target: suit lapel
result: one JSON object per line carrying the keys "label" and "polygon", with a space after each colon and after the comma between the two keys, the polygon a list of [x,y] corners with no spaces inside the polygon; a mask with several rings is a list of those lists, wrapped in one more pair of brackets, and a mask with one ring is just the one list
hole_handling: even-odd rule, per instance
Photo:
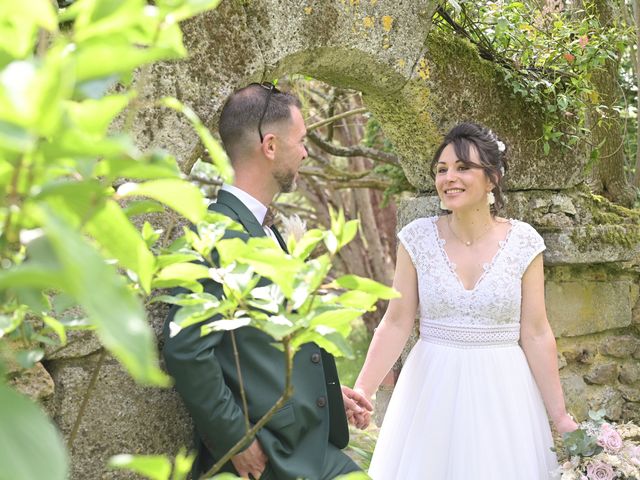
{"label": "suit lapel", "polygon": [[270,227],[282,249],[287,253],[289,253],[285,240],[283,238],[280,233],[275,226],[271,226],[273,227]]}
{"label": "suit lapel", "polygon": [[266,236],[266,233],[261,225],[253,214],[239,199],[229,192],[221,189],[218,193],[217,202],[216,202],[227,206],[237,214],[238,222],[242,224],[248,233],[253,237],[262,237]]}

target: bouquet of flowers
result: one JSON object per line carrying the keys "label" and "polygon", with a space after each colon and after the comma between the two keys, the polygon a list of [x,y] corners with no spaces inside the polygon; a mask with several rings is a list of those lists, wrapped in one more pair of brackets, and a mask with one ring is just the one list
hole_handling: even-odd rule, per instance
{"label": "bouquet of flowers", "polygon": [[563,435],[563,443],[566,455],[566,460],[553,474],[555,479],[564,480],[640,480],[640,427],[631,423],[616,425],[605,421],[605,411],[601,410],[597,412],[589,412],[589,419],[581,424],[578,430]]}

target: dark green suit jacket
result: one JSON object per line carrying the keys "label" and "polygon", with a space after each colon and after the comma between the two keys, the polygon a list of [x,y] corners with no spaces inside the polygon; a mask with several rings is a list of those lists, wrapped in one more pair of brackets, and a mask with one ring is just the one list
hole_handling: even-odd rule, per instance
{"label": "dark green suit jacket", "polygon": [[[348,444],[349,434],[335,362],[332,356],[314,344],[305,344],[294,357],[292,377],[293,397],[270,420],[257,436],[269,460],[262,478],[284,480],[301,478],[310,479],[320,478],[323,467],[325,452],[329,442],[342,449]],[[229,331],[200,336],[200,324],[188,327],[172,338],[168,337],[169,325],[176,311],[174,306],[167,319],[164,330],[165,347],[163,351],[167,369],[175,381],[175,386],[185,403],[194,421],[198,454],[193,471],[195,479],[205,472],[245,434],[245,425],[236,366]],[[273,338],[253,327],[243,327],[235,332],[250,421],[256,423],[283,393],[285,378],[284,355],[271,345]],[[229,192],[220,191],[217,202],[209,208],[227,216],[244,226],[246,232],[228,231],[227,236],[245,238],[266,236],[263,228],[244,204]],[[220,297],[222,293],[222,286],[209,279],[203,283],[206,291]],[[234,471],[230,462],[224,468],[228,471]],[[211,262],[216,263],[215,252]]]}

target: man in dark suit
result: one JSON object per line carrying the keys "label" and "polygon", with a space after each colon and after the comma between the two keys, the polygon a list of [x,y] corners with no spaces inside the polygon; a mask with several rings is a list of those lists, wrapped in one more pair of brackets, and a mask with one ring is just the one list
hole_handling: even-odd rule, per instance
{"label": "man in dark suit", "polygon": [[[177,308],[172,308],[166,323],[164,355],[167,368],[194,421],[198,454],[193,471],[195,479],[204,473],[245,434],[246,428],[233,343],[236,345],[250,422],[256,423],[283,393],[285,380],[284,354],[272,346],[273,338],[257,329],[248,326],[229,332],[200,335],[200,325],[189,326],[171,338],[169,326]],[[333,356],[311,342],[303,346],[294,358],[292,377],[293,396],[271,419],[243,451],[234,456],[224,469],[248,478],[290,480],[299,479],[323,480],[360,469],[341,451],[349,442],[347,421],[369,413],[372,407],[366,398],[346,387],[340,385]],[[228,231],[226,237],[248,238],[270,236],[286,250],[286,244],[276,229],[262,225],[268,206],[279,192],[289,192],[294,189],[299,167],[308,154],[304,144],[306,130],[298,99],[291,94],[279,91],[272,84],[252,84],[231,95],[223,108],[219,124],[220,135],[235,172],[234,185],[223,186],[215,203],[210,208],[229,217],[243,226],[245,231]],[[223,295],[221,285],[209,280],[204,283],[205,290],[219,297]],[[215,250],[211,263],[216,264]]]}

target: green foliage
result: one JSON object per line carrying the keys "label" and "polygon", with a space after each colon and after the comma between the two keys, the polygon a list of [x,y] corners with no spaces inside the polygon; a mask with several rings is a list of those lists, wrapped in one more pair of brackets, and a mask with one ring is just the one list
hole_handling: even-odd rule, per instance
{"label": "green foliage", "polygon": [[440,10],[434,19],[441,28],[458,32],[463,29],[465,34],[477,47],[481,56],[494,62],[502,70],[504,79],[514,94],[537,106],[546,116],[541,140],[544,152],[548,153],[552,143],[573,147],[585,139],[593,126],[593,119],[590,124],[587,116],[596,113],[601,119],[610,114],[600,97],[594,82],[594,73],[605,68],[606,62],[618,63],[628,46],[634,43],[631,39],[633,32],[617,19],[612,25],[602,26],[591,3],[585,1],[583,9],[568,9],[556,12],[550,10],[546,3],[510,1],[506,2],[466,2]]}
{"label": "green foliage", "polygon": [[[166,152],[139,152],[128,133],[109,129],[118,115],[136,115],[136,91],[127,88],[135,69],[155,61],[181,58],[186,55],[178,22],[217,5],[219,0],[158,1],[149,6],[145,0],[79,0],[67,9],[56,11],[49,0],[28,0],[4,4],[0,13],[0,240],[0,348],[10,341],[14,347],[2,349],[12,363],[28,369],[43,356],[42,344],[66,344],[68,328],[94,328],[100,340],[139,383],[166,387],[170,380],[158,367],[155,337],[146,319],[142,300],[161,279],[171,261],[153,246],[159,235],[146,223],[141,233],[130,220],[132,216],[163,209],[159,201],[197,222],[206,219],[205,201],[194,186],[182,179],[176,160]],[[1,479],[66,479],[69,472],[63,444],[49,420],[29,400],[5,387],[5,366],[0,364],[0,451]],[[210,141],[208,147],[219,170],[229,172],[224,155]],[[111,184],[122,177],[147,181],[139,185],[126,184],[115,192]],[[119,201],[134,194],[154,200],[133,201],[124,210]],[[19,339],[22,350],[12,340]]]}
{"label": "green foliage", "polygon": [[0,460],[2,466],[0,470],[0,479],[4,480],[23,479],[67,479],[68,471],[66,454],[58,432],[43,412],[30,400],[0,383]]}
{"label": "green foliage", "polygon": [[[128,130],[137,112],[136,91],[130,87],[134,70],[159,60],[182,58],[186,55],[178,22],[217,5],[220,0],[159,0],[150,5],[145,0],[79,0],[57,13],[47,0],[28,0],[8,4],[0,13],[0,349],[12,363],[27,368],[43,358],[42,344],[65,346],[70,329],[91,329],[138,383],[166,387],[170,381],[158,366],[155,337],[147,321],[144,305],[153,289],[180,286],[193,293],[155,298],[184,306],[173,323],[172,332],[218,315],[203,328],[203,333],[252,325],[280,340],[291,358],[299,346],[312,340],[338,356],[352,353],[346,339],[353,321],[381,298],[391,298],[394,292],[374,282],[352,276],[324,285],[334,256],[357,234],[357,221],[346,221],[343,212],[333,212],[330,231],[311,230],[301,240],[289,239],[291,255],[285,254],[271,239],[221,240],[226,230],[237,228],[226,217],[209,212],[201,192],[182,177],[175,157],[164,151],[139,152]],[[68,473],[65,449],[50,422],[30,401],[6,387],[6,366],[0,362],[0,478],[63,480]],[[173,463],[163,456],[118,456],[111,461],[113,468],[126,468],[153,479],[184,479],[193,459],[182,452]],[[167,247],[160,241],[162,234],[146,221],[139,229],[131,219],[145,213],[163,211],[167,206],[197,226]],[[231,170],[223,151],[193,112],[176,100],[165,98],[156,103],[184,114],[200,137],[215,169],[225,181],[232,181]],[[223,282],[226,298],[221,301],[204,292],[200,281],[206,277]],[[213,269],[206,263],[215,247],[221,264]],[[118,115],[124,120],[122,132],[111,126]],[[313,258],[312,252],[322,243],[327,253]],[[120,178],[132,180],[114,189]]]}
{"label": "green foliage", "polygon": [[173,469],[170,461],[166,456],[158,455],[138,455],[136,456],[125,454],[112,457],[109,463],[110,468],[125,469],[130,470],[153,480],[185,480],[191,470],[191,467],[195,458],[194,454],[187,455],[183,449],[177,455],[174,461]]}
{"label": "green foliage", "polygon": [[[588,457],[593,456],[601,452],[603,448],[597,444],[597,435],[583,428],[580,428],[572,432],[564,433],[562,437],[563,439],[563,445],[566,451],[569,456],[575,456]],[[592,428],[599,428],[605,421],[606,410],[602,409],[597,411],[589,411],[589,417]]]}

